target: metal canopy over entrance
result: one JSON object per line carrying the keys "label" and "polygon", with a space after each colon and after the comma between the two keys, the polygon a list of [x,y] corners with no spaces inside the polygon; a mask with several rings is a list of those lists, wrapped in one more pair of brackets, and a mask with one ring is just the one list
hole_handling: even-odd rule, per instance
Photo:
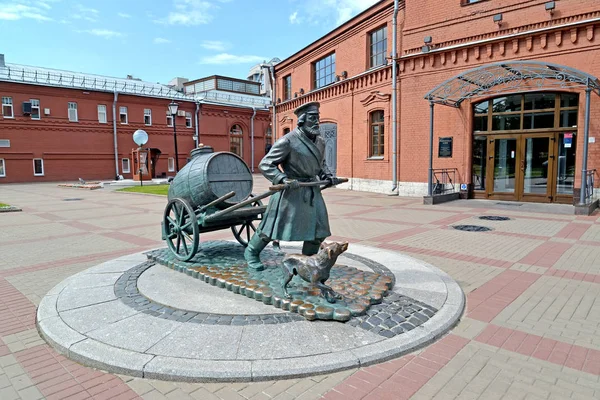
{"label": "metal canopy over entrance", "polygon": [[600,96],[600,80],[596,77],[579,70],[567,66],[539,61],[509,61],[488,64],[469,70],[443,82],[427,93],[424,98],[430,102],[430,146],[428,180],[428,196],[433,196],[433,149],[434,127],[434,105],[439,104],[459,108],[462,102],[473,97],[498,95],[507,93],[526,92],[552,89],[556,90],[582,88],[586,91],[582,168],[580,203],[585,203],[586,199],[587,170],[590,106],[590,95],[592,91]]}
{"label": "metal canopy over entrance", "polygon": [[556,64],[534,61],[513,61],[488,64],[462,73],[438,85],[424,97],[431,102],[458,108],[463,101],[470,98],[479,96],[500,94],[509,92],[513,93],[520,90],[533,91],[543,89],[555,89],[590,88],[600,96],[600,80],[593,76],[573,68]]}

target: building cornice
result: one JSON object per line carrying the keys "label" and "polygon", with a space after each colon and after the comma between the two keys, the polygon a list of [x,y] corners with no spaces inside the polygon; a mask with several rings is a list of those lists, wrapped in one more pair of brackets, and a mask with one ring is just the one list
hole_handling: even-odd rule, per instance
{"label": "building cornice", "polygon": [[322,101],[326,99],[340,95],[359,89],[365,89],[371,86],[377,85],[382,82],[391,81],[392,70],[391,65],[387,65],[366,71],[360,74],[310,92],[306,94],[293,99],[288,100],[277,105],[277,112],[283,112],[294,109],[305,103],[315,101]]}
{"label": "building cornice", "polygon": [[436,53],[494,42],[522,37],[557,30],[567,29],[571,28],[595,23],[600,21],[600,11],[549,21],[526,25],[520,27],[512,28],[510,34],[506,31],[502,31],[468,37],[434,44],[429,52],[425,53],[422,52],[422,47],[417,47],[405,50],[401,59],[407,59],[413,57],[425,56]]}

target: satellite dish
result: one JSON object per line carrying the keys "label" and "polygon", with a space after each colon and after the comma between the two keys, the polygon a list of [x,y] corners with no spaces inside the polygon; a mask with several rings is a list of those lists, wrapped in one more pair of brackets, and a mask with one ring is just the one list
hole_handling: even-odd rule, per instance
{"label": "satellite dish", "polygon": [[133,141],[140,147],[144,145],[148,142],[148,134],[143,130],[139,129],[134,132],[133,137]]}

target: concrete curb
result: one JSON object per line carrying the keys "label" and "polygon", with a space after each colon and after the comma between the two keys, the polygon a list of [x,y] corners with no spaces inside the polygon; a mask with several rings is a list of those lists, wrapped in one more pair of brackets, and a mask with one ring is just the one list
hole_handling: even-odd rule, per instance
{"label": "concrete curb", "polygon": [[[417,295],[428,296],[427,290],[415,291],[413,287],[426,278],[439,302],[444,297],[443,303],[430,320],[410,331],[389,339],[341,323],[331,323],[315,328],[318,322],[301,321],[292,329],[275,325],[262,325],[254,328],[258,334],[249,341],[239,341],[247,344],[246,359],[238,358],[239,348],[232,354],[218,342],[242,334],[244,327],[193,324],[169,321],[157,322],[155,317],[141,313],[119,319],[107,318],[99,329],[104,317],[98,309],[115,302],[114,293],[105,293],[106,279],[135,266],[145,259],[144,253],[137,253],[106,262],[68,278],[49,291],[38,306],[36,323],[42,337],[60,353],[82,364],[120,374],[156,379],[191,382],[263,381],[273,379],[296,378],[355,368],[385,361],[413,351],[439,338],[459,321],[465,306],[464,294],[457,283],[444,272],[419,260],[393,252],[365,246],[351,244],[349,251],[385,265],[397,276],[395,291],[412,290]],[[354,347],[331,348],[327,353],[310,349],[310,343],[318,338],[309,336],[329,333],[346,337],[350,329],[358,329],[365,334],[367,339]],[[85,296],[94,285],[101,290],[70,308],[86,313],[88,306],[95,328],[89,332],[76,324],[85,324],[85,317],[70,327],[62,317],[58,306],[61,298],[71,301],[78,295]],[[175,346],[198,346],[191,341],[176,339],[180,337],[208,336],[216,340],[186,354],[184,358],[155,350],[157,344],[168,338]],[[255,344],[263,342],[264,337],[280,337],[272,332],[286,332],[285,338],[271,340],[298,342],[297,352],[267,355]],[[138,333],[130,326],[140,326]],[[150,346],[143,347],[147,340]],[[183,330],[178,337],[177,330]]]}
{"label": "concrete curb", "polygon": [[13,206],[8,206],[10,207],[0,207],[0,213],[13,212],[21,212],[22,210],[21,208]]}

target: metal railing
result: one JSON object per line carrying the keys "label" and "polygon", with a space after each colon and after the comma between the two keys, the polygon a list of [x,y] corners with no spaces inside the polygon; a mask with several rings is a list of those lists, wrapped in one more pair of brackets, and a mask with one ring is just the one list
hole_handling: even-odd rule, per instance
{"label": "metal railing", "polygon": [[584,197],[585,197],[585,201],[586,203],[590,203],[593,199],[594,191],[594,177],[596,173],[596,169],[592,169],[594,170],[588,170],[586,173],[586,185]]}
{"label": "metal railing", "polygon": [[453,193],[457,192],[456,178],[457,168],[446,168],[444,169],[432,169],[433,195],[439,195]]}

